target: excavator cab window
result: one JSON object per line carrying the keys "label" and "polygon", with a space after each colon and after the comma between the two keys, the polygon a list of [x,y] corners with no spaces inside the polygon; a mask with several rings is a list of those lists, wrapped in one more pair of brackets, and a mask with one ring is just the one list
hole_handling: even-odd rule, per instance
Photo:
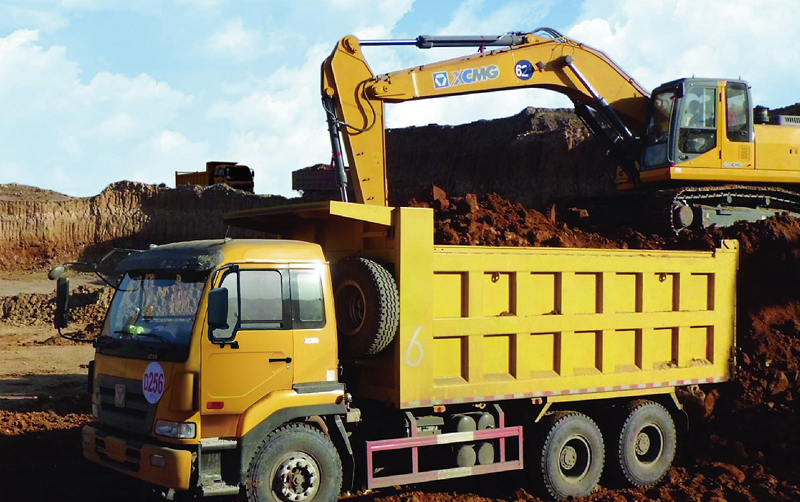
{"label": "excavator cab window", "polygon": [[666,164],[669,160],[669,147],[670,125],[672,121],[676,100],[678,97],[678,90],[669,90],[657,94],[653,97],[651,110],[645,138],[644,167],[657,167]]}
{"label": "excavator cab window", "polygon": [[728,82],[726,89],[726,119],[727,125],[726,130],[728,140],[734,142],[750,142],[750,121],[748,91],[746,83],[737,82]]}
{"label": "excavator cab window", "polygon": [[678,137],[679,160],[684,161],[713,149],[717,146],[716,117],[717,88],[708,84],[690,85],[681,101],[681,113],[679,121],[680,126]]}

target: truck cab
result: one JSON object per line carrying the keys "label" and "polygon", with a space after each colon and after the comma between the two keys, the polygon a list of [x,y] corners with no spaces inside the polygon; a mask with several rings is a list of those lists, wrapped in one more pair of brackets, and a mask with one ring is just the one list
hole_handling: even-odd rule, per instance
{"label": "truck cab", "polygon": [[234,188],[250,192],[254,192],[254,171],[247,166],[238,164],[234,162],[207,162],[207,170],[212,176],[213,180],[213,184],[226,184]]}
{"label": "truck cab", "polygon": [[[96,345],[96,358],[91,369],[92,411],[98,422],[83,430],[83,447],[85,458],[165,488],[184,490],[200,485],[206,493],[225,493],[219,457],[243,454],[218,438],[239,437],[244,445],[249,432],[263,438],[264,419],[279,410],[285,420],[312,415],[343,412],[343,386],[337,382],[336,332],[332,307],[329,270],[319,245],[294,241],[213,240],[165,245],[126,257],[116,269],[122,275]],[[211,329],[206,319],[207,311],[223,315]],[[224,465],[240,465],[241,459],[226,460]],[[250,456],[255,449],[242,448]]]}

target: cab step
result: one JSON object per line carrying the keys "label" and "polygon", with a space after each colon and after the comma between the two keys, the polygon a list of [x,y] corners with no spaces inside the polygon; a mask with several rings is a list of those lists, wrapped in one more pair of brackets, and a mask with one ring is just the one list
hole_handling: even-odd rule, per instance
{"label": "cab step", "polygon": [[201,440],[200,444],[203,452],[207,452],[225,450],[231,450],[236,449],[238,442],[235,440],[220,438],[206,438]]}
{"label": "cab step", "polygon": [[201,488],[202,495],[203,497],[212,496],[223,496],[238,495],[240,490],[239,485],[230,485],[220,482],[218,483],[214,483],[207,486],[203,485]]}

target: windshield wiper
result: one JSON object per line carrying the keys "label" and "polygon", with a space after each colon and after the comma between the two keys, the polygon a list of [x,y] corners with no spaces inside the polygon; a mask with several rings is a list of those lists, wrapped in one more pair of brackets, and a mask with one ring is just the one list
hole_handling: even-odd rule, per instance
{"label": "windshield wiper", "polygon": [[126,335],[130,338],[136,341],[138,345],[142,344],[142,340],[139,338],[150,338],[155,339],[161,342],[171,349],[175,350],[175,344],[164,337],[156,333],[149,332],[136,333],[132,333],[127,330],[118,330],[113,332],[116,334]]}

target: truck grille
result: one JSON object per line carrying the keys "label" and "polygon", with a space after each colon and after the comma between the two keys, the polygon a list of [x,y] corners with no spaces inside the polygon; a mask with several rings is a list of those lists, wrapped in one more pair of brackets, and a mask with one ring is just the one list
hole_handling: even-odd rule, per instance
{"label": "truck grille", "polygon": [[[150,404],[146,399],[143,393],[141,380],[126,379],[105,375],[98,375],[99,400],[98,409],[98,418],[101,424],[133,432],[150,434],[157,404]],[[123,408],[115,405],[116,385],[125,385],[125,403]]]}

